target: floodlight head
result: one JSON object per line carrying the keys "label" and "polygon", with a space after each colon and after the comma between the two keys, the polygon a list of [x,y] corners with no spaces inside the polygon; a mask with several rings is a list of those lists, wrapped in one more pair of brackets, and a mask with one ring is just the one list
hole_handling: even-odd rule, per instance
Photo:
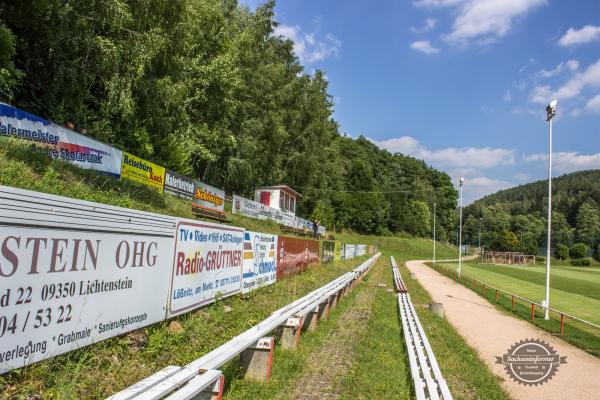
{"label": "floodlight head", "polygon": [[555,99],[553,100],[552,100],[546,108],[547,114],[547,121],[550,121],[552,118],[556,113],[558,102],[559,101]]}
{"label": "floodlight head", "polygon": [[460,186],[462,186],[464,182],[464,177],[461,177],[460,180]]}

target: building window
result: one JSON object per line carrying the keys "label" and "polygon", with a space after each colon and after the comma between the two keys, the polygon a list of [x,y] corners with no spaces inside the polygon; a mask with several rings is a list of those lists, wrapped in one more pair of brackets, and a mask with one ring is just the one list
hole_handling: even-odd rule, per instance
{"label": "building window", "polygon": [[290,197],[290,211],[294,213],[295,213],[295,199],[294,197]]}
{"label": "building window", "polygon": [[286,194],[284,194],[285,198],[285,210],[289,210],[290,209],[290,205],[289,203],[290,197]]}
{"label": "building window", "polygon": [[279,208],[283,210],[284,208],[284,201],[283,194],[281,191],[279,194]]}

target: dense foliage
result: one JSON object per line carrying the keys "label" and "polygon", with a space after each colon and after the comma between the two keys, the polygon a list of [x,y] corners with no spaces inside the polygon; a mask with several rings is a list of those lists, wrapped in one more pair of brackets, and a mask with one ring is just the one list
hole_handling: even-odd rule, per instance
{"label": "dense foliage", "polygon": [[268,2],[253,13],[233,0],[24,0],[17,2],[0,0],[0,98],[21,108],[60,123],[73,122],[77,129],[86,128],[90,135],[175,170],[243,195],[248,195],[259,185],[286,183],[305,194],[298,213],[322,221],[330,227],[347,227],[363,232],[382,233],[404,231],[417,235],[426,235],[431,229],[431,210],[434,200],[439,204],[438,232],[442,240],[453,225],[456,194],[447,175],[434,170],[418,160],[381,150],[362,137],[355,140],[340,134],[337,123],[332,119],[333,105],[325,76],[320,70],[308,74],[294,54],[292,42],[275,34],[274,2]]}
{"label": "dense foliage", "polygon": [[[542,180],[501,191],[477,200],[465,209],[466,220],[464,233],[467,243],[478,244],[479,227],[481,222],[482,244],[491,249],[523,251],[529,254],[536,254],[538,247],[546,247],[547,201],[547,180]],[[556,249],[556,255],[560,258],[567,258],[570,248],[578,257],[582,252],[587,253],[587,249],[595,249],[600,242],[600,187],[598,183],[600,179],[600,170],[591,170],[566,174],[553,180],[552,247]],[[505,240],[509,232],[515,236],[510,244]]]}

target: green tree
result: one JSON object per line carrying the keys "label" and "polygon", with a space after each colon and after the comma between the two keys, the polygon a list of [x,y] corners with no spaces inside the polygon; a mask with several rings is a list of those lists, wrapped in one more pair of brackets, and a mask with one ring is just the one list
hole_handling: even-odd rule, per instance
{"label": "green tree", "polygon": [[600,238],[600,212],[595,204],[589,201],[582,204],[579,208],[576,218],[576,236],[577,240],[590,246],[594,246]]}
{"label": "green tree", "polygon": [[583,258],[587,255],[587,246],[583,243],[576,243],[570,247],[569,252],[569,256],[574,259],[578,259]]}
{"label": "green tree", "polygon": [[14,90],[23,76],[22,71],[16,68],[13,61],[16,52],[15,45],[15,37],[10,29],[0,22],[0,100],[5,101],[12,101],[14,93]]}
{"label": "green tree", "polygon": [[555,257],[560,260],[566,260],[569,256],[569,247],[563,244],[558,244],[556,245],[555,250]]}

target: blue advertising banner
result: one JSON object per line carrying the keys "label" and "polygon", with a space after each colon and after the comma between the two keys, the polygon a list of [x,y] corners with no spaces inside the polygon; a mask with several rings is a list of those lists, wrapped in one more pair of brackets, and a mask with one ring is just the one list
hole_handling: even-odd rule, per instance
{"label": "blue advertising banner", "polygon": [[9,105],[0,102],[0,137],[14,138],[30,144],[32,151],[43,153],[51,157],[72,163],[82,168],[91,169],[109,174],[120,178],[122,154],[121,150],[117,149],[86,136],[82,135]]}

